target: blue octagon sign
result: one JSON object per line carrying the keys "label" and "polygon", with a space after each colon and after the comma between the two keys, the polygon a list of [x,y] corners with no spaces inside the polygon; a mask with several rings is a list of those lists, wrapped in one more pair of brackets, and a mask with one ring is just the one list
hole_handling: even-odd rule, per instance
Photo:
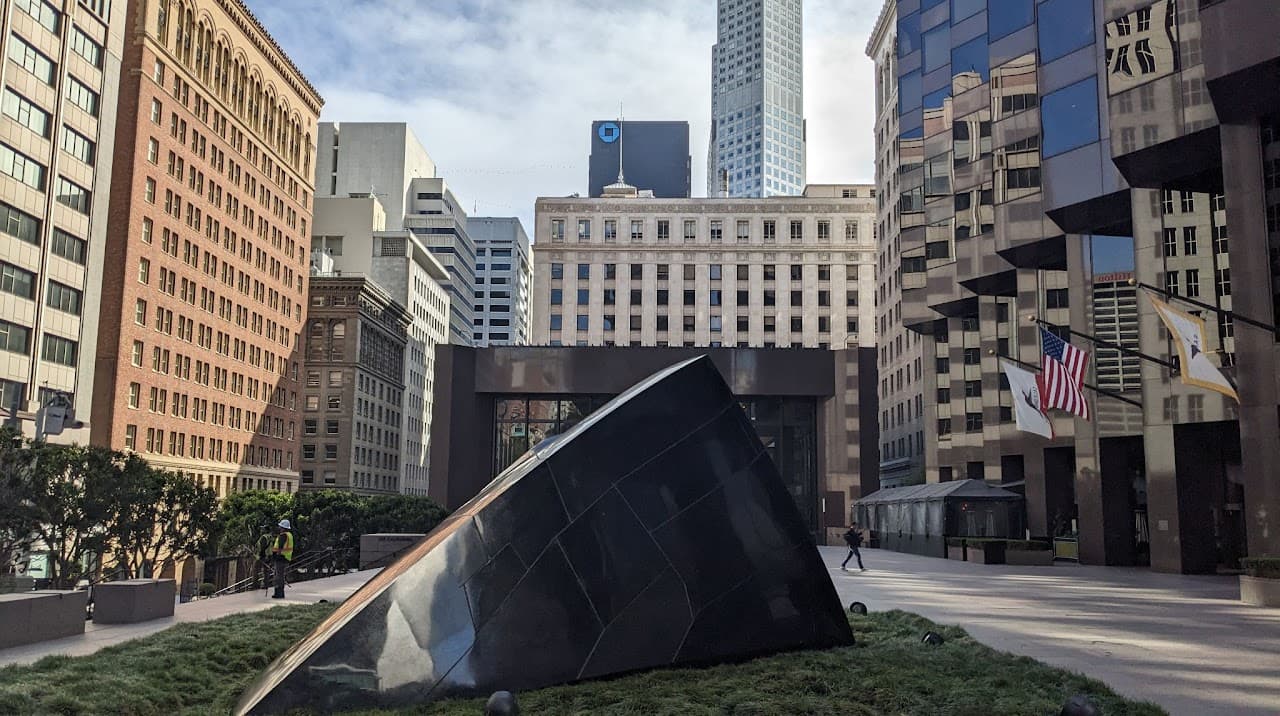
{"label": "blue octagon sign", "polygon": [[619,139],[621,131],[619,125],[613,122],[607,122],[599,126],[598,135],[601,140],[606,143],[613,143]]}

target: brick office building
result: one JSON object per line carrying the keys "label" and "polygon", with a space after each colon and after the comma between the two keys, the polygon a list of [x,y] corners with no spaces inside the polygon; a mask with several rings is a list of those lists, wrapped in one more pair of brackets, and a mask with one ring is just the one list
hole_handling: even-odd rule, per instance
{"label": "brick office building", "polygon": [[250,487],[294,491],[298,482],[299,340],[304,319],[312,211],[314,139],[321,98],[240,0],[145,0],[129,4],[114,153],[115,157],[91,431],[92,442],[137,451],[158,467],[180,470],[215,488],[220,495]]}

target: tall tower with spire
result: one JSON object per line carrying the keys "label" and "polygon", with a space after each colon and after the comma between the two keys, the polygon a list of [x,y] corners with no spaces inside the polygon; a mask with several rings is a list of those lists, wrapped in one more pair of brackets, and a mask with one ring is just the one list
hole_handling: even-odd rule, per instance
{"label": "tall tower with spire", "polygon": [[717,0],[718,39],[712,50],[712,122],[708,156],[708,196],[720,196],[726,183],[729,197],[754,197],[802,194],[806,181],[806,145],[803,97],[802,0]]}

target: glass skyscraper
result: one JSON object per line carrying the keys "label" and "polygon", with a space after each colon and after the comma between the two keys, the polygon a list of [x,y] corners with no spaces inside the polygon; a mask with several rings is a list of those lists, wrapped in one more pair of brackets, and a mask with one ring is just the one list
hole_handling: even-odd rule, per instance
{"label": "glass skyscraper", "polygon": [[803,118],[802,43],[802,0],[718,0],[718,23],[717,42],[712,49],[712,122],[708,156],[708,196],[753,197],[802,194],[806,180],[805,123]]}

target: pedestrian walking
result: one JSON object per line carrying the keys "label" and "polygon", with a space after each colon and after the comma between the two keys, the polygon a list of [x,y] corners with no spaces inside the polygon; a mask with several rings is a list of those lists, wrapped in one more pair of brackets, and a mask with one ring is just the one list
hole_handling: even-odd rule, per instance
{"label": "pedestrian walking", "polygon": [[862,534],[855,522],[843,536],[850,550],[841,566],[842,571],[848,571],[847,565],[850,559],[856,557],[859,569],[862,571],[866,571],[861,558],[860,551],[860,547],[862,543]]}
{"label": "pedestrian walking", "polygon": [[291,529],[291,522],[287,519],[282,519],[277,526],[277,534],[271,548],[274,576],[274,584],[275,590],[271,598],[278,599],[283,599],[287,572],[292,559],[294,548],[294,539]]}

